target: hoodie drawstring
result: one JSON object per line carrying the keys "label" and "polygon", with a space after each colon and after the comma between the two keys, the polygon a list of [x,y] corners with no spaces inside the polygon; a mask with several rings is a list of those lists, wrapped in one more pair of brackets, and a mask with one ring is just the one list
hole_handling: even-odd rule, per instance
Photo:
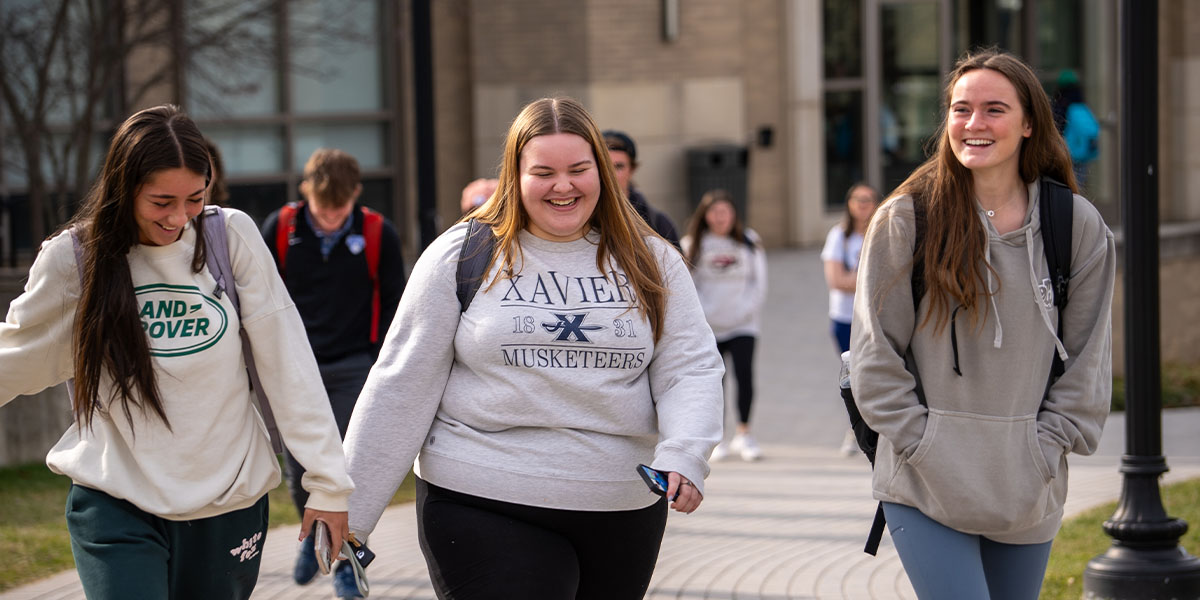
{"label": "hoodie drawstring", "polygon": [[956,318],[958,311],[962,308],[962,304],[955,307],[952,313],[951,320],[951,339],[953,355],[953,369],[956,374],[961,377],[962,375],[959,359],[959,355],[957,342],[956,325]]}

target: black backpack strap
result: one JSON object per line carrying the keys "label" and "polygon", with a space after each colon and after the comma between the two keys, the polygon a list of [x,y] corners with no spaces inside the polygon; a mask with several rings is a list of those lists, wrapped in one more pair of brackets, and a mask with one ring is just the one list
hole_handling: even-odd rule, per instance
{"label": "black backpack strap", "polygon": [[483,224],[473,218],[468,220],[468,227],[460,252],[459,261],[456,272],[456,292],[460,305],[460,312],[465,312],[471,303],[481,284],[493,255],[495,246],[495,237],[490,226]]}
{"label": "black backpack strap", "polygon": [[882,501],[878,503],[877,508],[870,532],[864,550],[864,552],[873,556],[877,555],[877,551],[886,525],[885,515]]}
{"label": "black backpack strap", "polygon": [[914,313],[918,310],[920,302],[925,292],[924,262],[925,250],[923,245],[926,227],[926,206],[923,199],[915,195],[912,198],[914,213],[914,221],[915,231],[913,261],[911,283]]}
{"label": "black backpack strap", "polygon": [[[1071,257],[1073,213],[1073,194],[1067,186],[1051,178],[1043,176],[1040,183],[1040,204],[1039,209],[1044,252],[1053,289],[1054,303],[1059,312],[1057,336],[1061,342],[1063,335],[1063,311],[1067,303],[1071,268]],[[1057,379],[1064,371],[1063,362],[1056,351],[1052,368],[1052,378]]]}

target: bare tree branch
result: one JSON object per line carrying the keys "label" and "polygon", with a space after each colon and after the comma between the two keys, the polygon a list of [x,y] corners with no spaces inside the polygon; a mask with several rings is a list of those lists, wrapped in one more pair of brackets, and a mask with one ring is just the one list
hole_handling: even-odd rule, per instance
{"label": "bare tree branch", "polygon": [[[149,92],[170,84],[181,68],[198,89],[188,97],[213,107],[214,111],[228,110],[227,99],[241,97],[292,73],[318,78],[327,75],[328,68],[300,63],[280,64],[280,56],[298,56],[307,49],[337,50],[362,44],[361,24],[337,14],[307,15],[294,0],[55,0],[16,3],[0,0],[0,94],[11,125],[3,131],[20,145],[20,152],[5,152],[5,161],[17,163],[26,173],[34,239],[44,237],[51,225],[65,217],[70,199],[80,199],[90,183],[97,123],[121,117],[111,110],[140,105]],[[183,10],[184,31],[175,30],[173,11]],[[162,61],[146,50],[164,50],[171,57]],[[288,52],[281,52],[286,27]],[[185,64],[175,64],[174,57],[183,57]],[[54,179],[47,186],[46,173]]]}

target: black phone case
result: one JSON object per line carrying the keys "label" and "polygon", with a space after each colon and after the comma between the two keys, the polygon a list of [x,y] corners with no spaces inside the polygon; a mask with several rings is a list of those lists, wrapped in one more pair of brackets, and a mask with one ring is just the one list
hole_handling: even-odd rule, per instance
{"label": "black phone case", "polygon": [[[638,473],[652,492],[658,495],[665,497],[667,492],[667,478],[661,472],[643,464],[639,464],[636,469]],[[651,473],[658,475],[661,479],[661,482],[654,477]],[[674,501],[678,496],[678,490],[675,495],[671,500]]]}

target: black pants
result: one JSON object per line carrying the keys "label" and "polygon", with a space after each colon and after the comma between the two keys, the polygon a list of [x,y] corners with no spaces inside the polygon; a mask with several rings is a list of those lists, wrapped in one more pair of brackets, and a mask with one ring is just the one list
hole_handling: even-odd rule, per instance
{"label": "black pants", "polygon": [[171,521],[145,512],[127,501],[115,498],[101,491],[73,484],[67,497],[66,516],[76,568],[86,595],[91,600],[244,600],[249,598],[256,584],[268,521],[268,499],[265,495],[250,507],[216,516],[188,521]]}
{"label": "black pants", "polygon": [[732,358],[737,389],[737,405],[740,424],[745,425],[749,422],[754,393],[753,372],[753,357],[756,339],[752,336],[739,336],[716,344],[721,355],[730,354]]}
{"label": "black pants", "polygon": [[643,509],[626,511],[578,511],[541,508],[486,499],[441,488],[418,478],[415,485],[419,540],[437,596],[440,600],[526,599],[549,600],[640,600],[646,593],[655,566],[666,521],[665,499]]}
{"label": "black pants", "polygon": [[[367,352],[349,356],[335,361],[319,363],[319,370],[326,389],[341,438],[344,439],[355,404],[373,364],[371,356]],[[309,495],[300,483],[306,470],[285,447],[286,470],[289,492],[298,512],[302,518]]]}

